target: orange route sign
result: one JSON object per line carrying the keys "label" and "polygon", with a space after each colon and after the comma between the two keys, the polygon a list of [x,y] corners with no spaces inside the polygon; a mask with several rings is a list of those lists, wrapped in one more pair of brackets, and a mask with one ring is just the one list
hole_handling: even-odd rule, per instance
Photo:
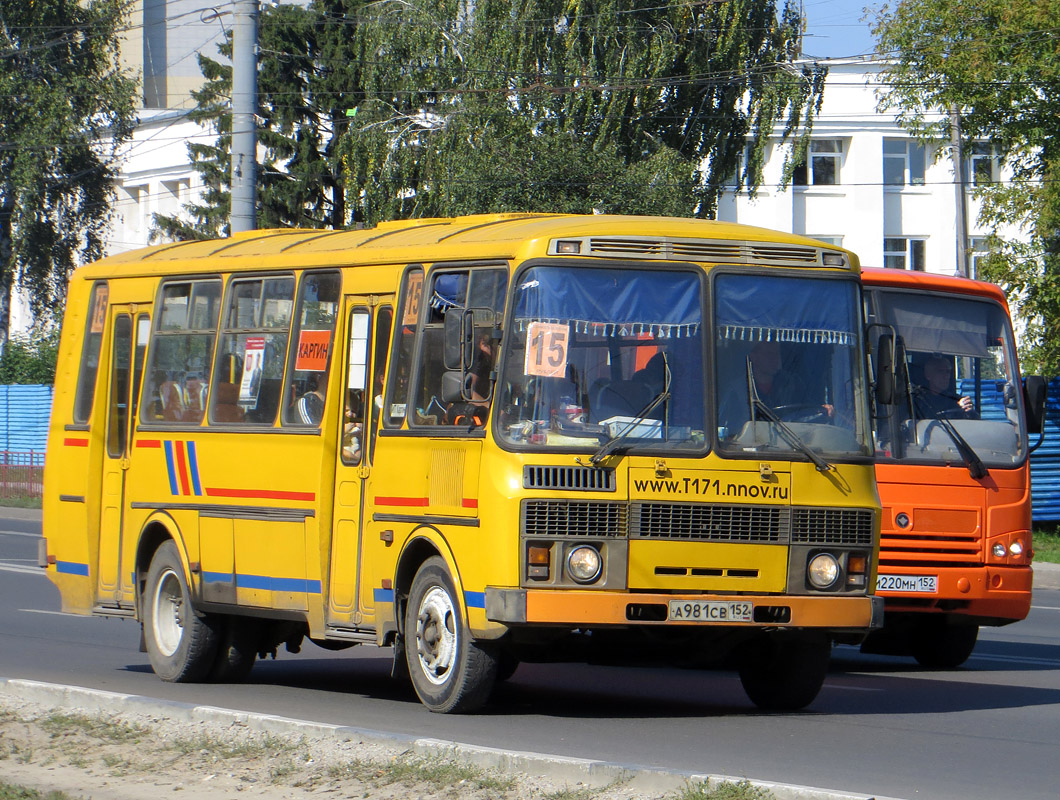
{"label": "orange route sign", "polygon": [[299,336],[295,367],[295,371],[314,371],[318,372],[326,370],[331,336],[331,330],[301,330]]}

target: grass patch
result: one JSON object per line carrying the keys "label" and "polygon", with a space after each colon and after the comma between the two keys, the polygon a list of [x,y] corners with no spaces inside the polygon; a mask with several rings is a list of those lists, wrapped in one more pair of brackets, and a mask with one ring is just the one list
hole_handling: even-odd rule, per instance
{"label": "grass patch", "polygon": [[467,764],[439,759],[401,758],[388,764],[377,773],[376,780],[385,783],[401,783],[406,785],[425,784],[436,790],[448,787],[456,788],[462,786],[478,790],[508,791],[515,785],[514,779],[501,777]]}
{"label": "grass patch", "polygon": [[568,787],[549,793],[543,795],[543,800],[591,800],[597,792],[587,787],[583,787],[570,788]]}
{"label": "grass patch", "polygon": [[712,788],[706,783],[692,784],[686,787],[677,796],[677,800],[775,800],[775,796],[766,789],[755,787],[745,780],[735,783],[722,783]]}
{"label": "grass patch", "polygon": [[56,791],[51,791],[44,793],[31,788],[0,782],[0,800],[73,800],[70,796],[62,792]]}
{"label": "grass patch", "polygon": [[[9,507],[29,509],[42,509],[42,497],[38,496],[18,495],[10,496],[0,497],[0,507]],[[1,794],[0,800],[5,800]]]}
{"label": "grass patch", "polygon": [[52,713],[40,722],[41,728],[53,738],[73,733],[81,733],[113,742],[138,742],[148,733],[145,727],[99,717],[93,717],[85,715]]}
{"label": "grass patch", "polygon": [[271,736],[253,740],[237,740],[214,736],[204,733],[194,737],[174,739],[168,746],[182,755],[188,755],[194,753],[202,753],[224,760],[243,758],[266,757],[270,758],[293,751],[296,747],[279,738]]}
{"label": "grass patch", "polygon": [[1034,560],[1055,563],[1060,563],[1060,527],[1053,525],[1048,527],[1041,526],[1034,530],[1032,539],[1034,551]]}

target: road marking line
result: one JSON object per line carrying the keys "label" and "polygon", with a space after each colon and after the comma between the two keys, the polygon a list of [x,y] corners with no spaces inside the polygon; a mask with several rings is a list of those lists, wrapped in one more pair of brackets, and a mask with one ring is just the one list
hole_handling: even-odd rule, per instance
{"label": "road marking line", "polygon": [[45,571],[39,567],[30,567],[14,564],[4,562],[0,562],[0,571],[18,572],[28,574],[38,574],[43,576]]}
{"label": "road marking line", "polygon": [[92,619],[93,617],[89,615],[76,614],[67,612],[37,609],[21,608],[17,611],[28,613],[32,613],[80,618],[87,619]]}
{"label": "road marking line", "polygon": [[854,686],[846,686],[829,683],[825,683],[824,688],[837,689],[851,691],[874,692],[881,692],[886,690],[879,688]]}
{"label": "road marking line", "polygon": [[1028,657],[1012,656],[997,656],[973,653],[969,660],[982,660],[1006,663],[1010,662],[1014,663],[1049,666],[1060,667],[1060,660],[1052,659],[1041,659]]}
{"label": "road marking line", "polygon": [[15,536],[41,539],[41,534],[21,532],[14,531],[0,530],[0,535]]}
{"label": "road marking line", "polygon": [[1038,610],[1045,610],[1060,611],[1060,607],[1042,606],[1036,605],[1032,605],[1031,608]]}

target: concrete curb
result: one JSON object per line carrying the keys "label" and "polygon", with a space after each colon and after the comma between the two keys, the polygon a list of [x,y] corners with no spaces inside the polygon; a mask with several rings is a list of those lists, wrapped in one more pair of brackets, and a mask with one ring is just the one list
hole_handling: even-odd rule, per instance
{"label": "concrete curb", "polygon": [[1045,562],[1036,562],[1032,564],[1033,576],[1033,588],[1056,589],[1060,589],[1060,564]]}
{"label": "concrete curb", "polygon": [[[529,752],[515,752],[430,738],[425,738],[208,706],[203,706],[73,686],[18,679],[0,678],[0,692],[48,708],[70,709],[88,713],[141,713],[181,722],[196,721],[226,725],[238,724],[257,731],[311,738],[362,742],[413,752],[421,756],[457,760],[487,769],[521,772],[559,782],[580,782],[601,788],[618,781],[627,782],[631,790],[664,792],[678,790],[690,783],[706,783],[712,787],[723,782],[740,782],[745,778],[648,768],[641,766]],[[882,796],[842,792],[805,786],[750,780],[749,784],[769,791],[779,800],[896,800]]]}

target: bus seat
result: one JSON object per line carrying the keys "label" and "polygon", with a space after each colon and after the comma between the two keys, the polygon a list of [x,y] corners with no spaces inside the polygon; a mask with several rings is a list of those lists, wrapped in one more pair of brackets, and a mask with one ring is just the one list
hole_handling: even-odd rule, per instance
{"label": "bus seat", "polygon": [[220,423],[242,422],[244,414],[243,409],[238,405],[239,387],[232,383],[219,383],[216,389],[216,402],[213,409],[212,421]]}

